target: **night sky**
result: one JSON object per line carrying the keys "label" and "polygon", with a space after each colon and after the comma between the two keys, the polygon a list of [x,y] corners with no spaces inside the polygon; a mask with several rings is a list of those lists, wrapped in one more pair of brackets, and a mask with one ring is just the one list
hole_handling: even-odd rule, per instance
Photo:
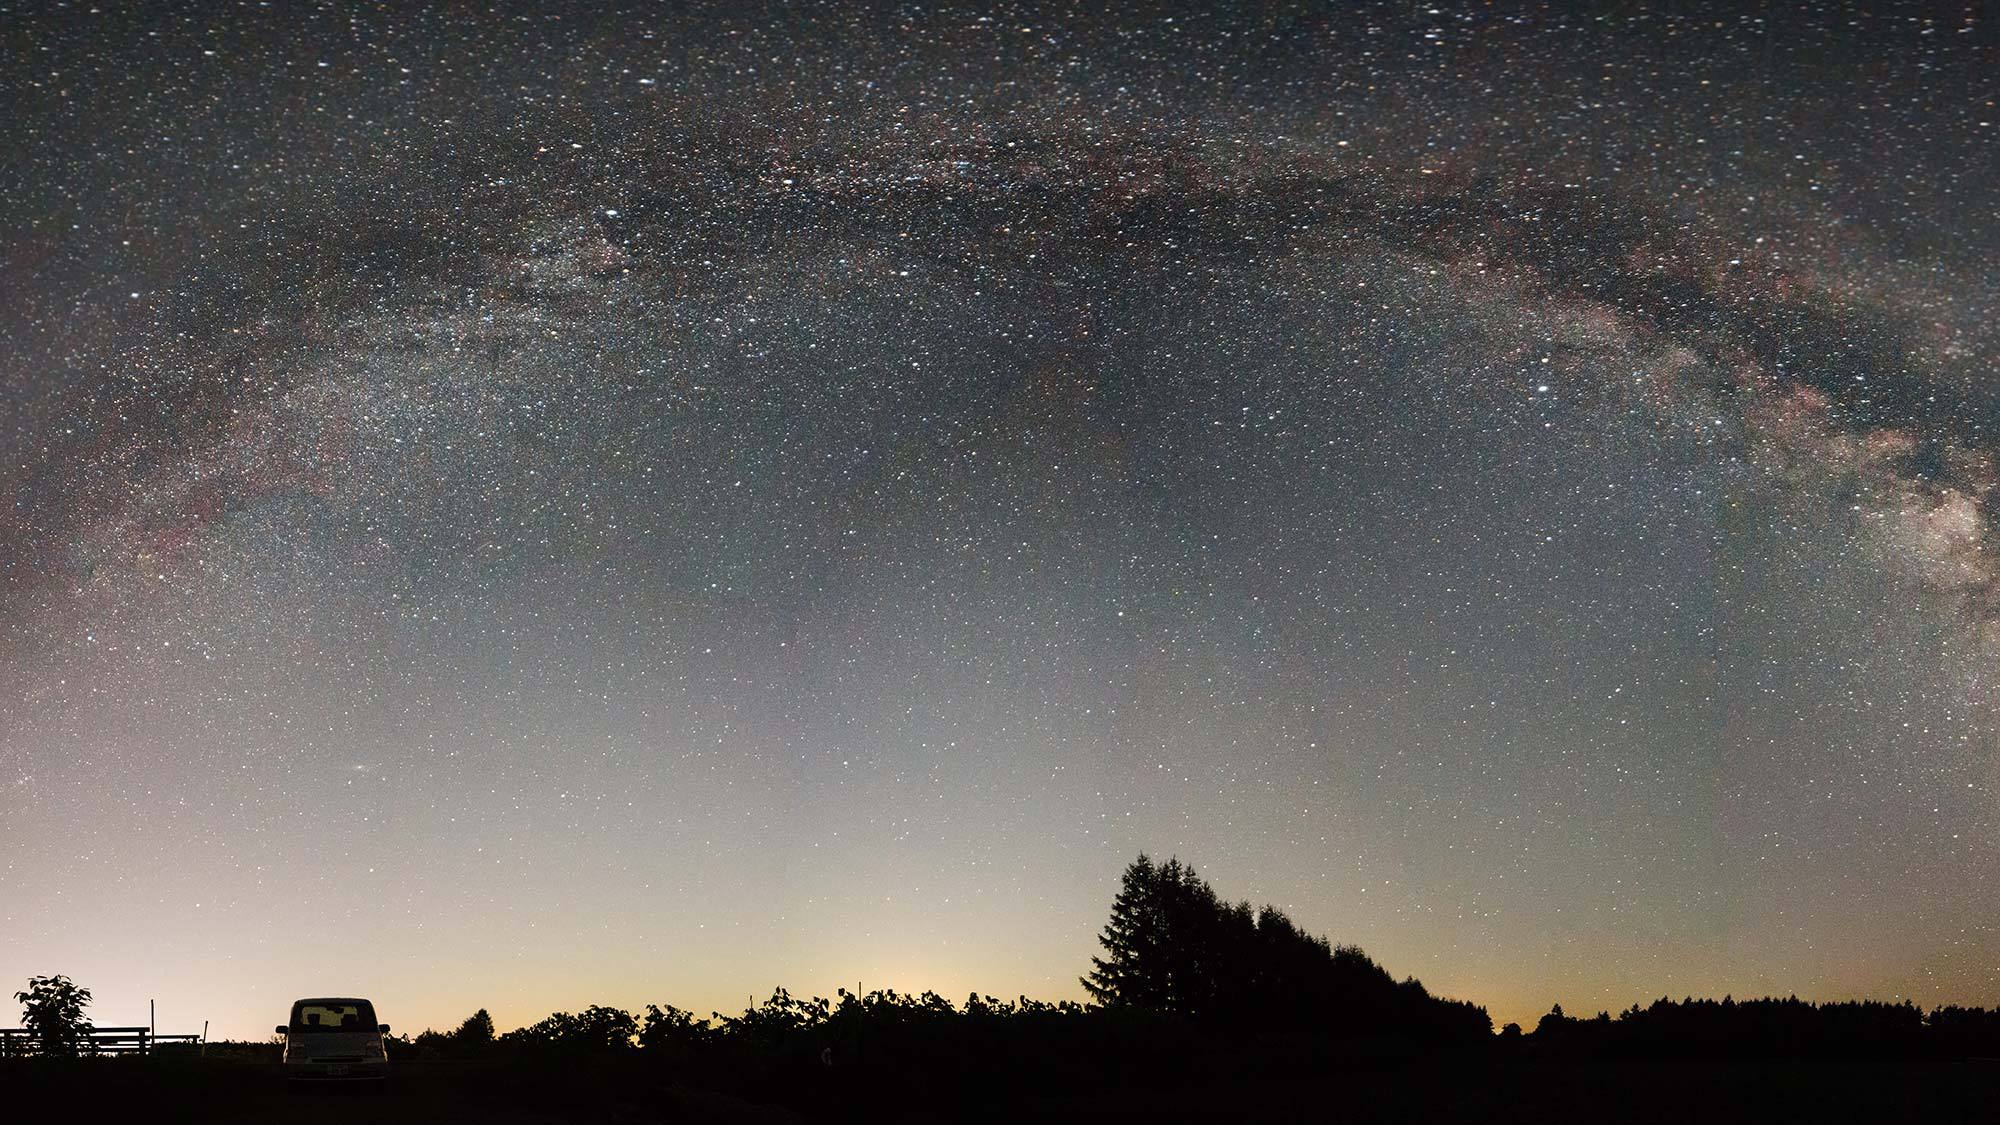
{"label": "night sky", "polygon": [[713,5],[614,12],[529,5],[118,5],[0,7],[0,984],[59,971],[96,990],[99,1023],[140,1023],[157,997],[162,1030],[262,1038],[298,995],[365,994],[399,1031],[450,1025],[484,1005],[503,1028],[593,1003],[739,1009],[750,995],[866,986],[1075,999],[1122,866],[1142,850],[1191,860],[1208,879],[1509,1021],[1689,994],[2000,1002],[2000,54],[1976,7],[1680,6],[1260,5],[1230,17],[1179,6]]}

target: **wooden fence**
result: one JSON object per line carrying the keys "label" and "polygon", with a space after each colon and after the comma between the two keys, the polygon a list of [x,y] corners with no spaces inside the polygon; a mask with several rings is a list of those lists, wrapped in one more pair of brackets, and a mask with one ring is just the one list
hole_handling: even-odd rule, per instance
{"label": "wooden fence", "polygon": [[[79,1043],[79,1053],[93,1053],[101,1055],[149,1054],[156,1046],[172,1044],[198,1044],[202,1037],[194,1034],[156,1034],[143,1027],[94,1027]],[[0,1057],[22,1057],[39,1053],[36,1033],[30,1029],[0,1029]]]}

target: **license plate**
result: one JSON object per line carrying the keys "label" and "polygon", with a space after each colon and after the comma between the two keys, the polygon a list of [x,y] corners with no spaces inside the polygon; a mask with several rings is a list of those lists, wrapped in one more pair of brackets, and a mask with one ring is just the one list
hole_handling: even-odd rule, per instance
{"label": "license plate", "polygon": [[344,1065],[332,1065],[327,1068],[327,1073],[331,1076],[345,1076],[350,1069]]}

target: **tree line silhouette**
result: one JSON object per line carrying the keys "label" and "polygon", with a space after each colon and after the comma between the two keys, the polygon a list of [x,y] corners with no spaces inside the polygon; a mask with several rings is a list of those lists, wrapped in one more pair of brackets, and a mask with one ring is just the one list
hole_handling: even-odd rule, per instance
{"label": "tree line silhouette", "polygon": [[1254,911],[1248,901],[1227,904],[1195,870],[1174,858],[1157,866],[1144,853],[1126,869],[1107,924],[1099,939],[1106,952],[1081,982],[1097,1006],[1171,1012],[1204,1024],[1278,1031],[1348,1027],[1359,1032],[1403,1035],[1428,1043],[1477,1041],[1492,1033],[1487,1011],[1473,1004],[1434,998],[1414,976],[1398,983],[1356,946],[1336,946],[1299,928],[1285,913],[1269,905]]}
{"label": "tree line silhouette", "polygon": [[[673,1006],[648,1005],[640,1014],[597,1004],[500,1034],[483,1008],[454,1029],[392,1038],[391,1058],[522,1060],[546,1057],[586,1066],[620,1058],[673,1078],[713,1088],[782,1088],[805,1100],[861,1081],[899,1081],[913,1089],[981,1086],[1032,1073],[1044,1089],[1081,1089],[1131,1081],[1185,1084],[1206,1079],[1320,1071],[1446,1052],[1500,1060],[1523,1057],[1704,1058],[2000,1058],[2000,1010],[1953,1006],[1925,1012],[1911,1003],[1669,999],[1580,1020],[1555,1007],[1529,1034],[1511,1023],[1496,1037],[1483,1007],[1433,996],[1414,977],[1398,981],[1360,950],[1310,934],[1275,907],[1227,902],[1188,865],[1141,856],[1125,870],[1084,984],[1090,1003],[1002,1000],[975,993],[957,1005],[936,993],[838,992],[834,998],[796,998],[783,989],[739,1014],[700,1016]],[[34,979],[19,998],[44,1055],[78,1050],[89,992],[59,977]]]}
{"label": "tree line silhouette", "polygon": [[2000,1057],[2000,1010],[1954,1006],[1940,1007],[1927,1014],[1912,1002],[1849,1001],[1814,1003],[1793,997],[1736,1001],[1687,998],[1677,1002],[1664,997],[1644,1007],[1636,1004],[1614,1017],[1604,1011],[1589,1019],[1568,1017],[1557,1004],[1523,1040],[1549,1052],[1570,1055],[1636,1058],[1929,1058]]}
{"label": "tree line silhouette", "polygon": [[981,1068],[993,1060],[1083,1074],[1137,1076],[1167,1059],[1173,1070],[1238,1069],[1253,1054],[1263,1069],[1396,1057],[1413,1051],[1440,1049],[1589,1057],[1687,1058],[2000,1057],[2000,1010],[1951,1006],[1925,1013],[1912,1003],[1669,999],[1587,1019],[1569,1018],[1558,1004],[1528,1035],[1511,1023],[1496,1037],[1484,1007],[1434,996],[1414,977],[1398,981],[1360,950],[1306,932],[1278,908],[1228,903],[1190,865],[1140,856],[1125,869],[1084,984],[1089,1005],[972,995],[960,1006],[932,992],[910,995],[888,990],[799,999],[780,988],[765,1002],[733,1017],[650,1005],[640,1014],[595,1005],[496,1036],[484,1009],[452,1033],[424,1032],[407,1045],[411,1053],[447,1057],[515,1052],[588,1054],[633,1051],[683,1060],[694,1070],[712,1073],[775,1064],[825,1071],[904,1064],[938,1073]]}

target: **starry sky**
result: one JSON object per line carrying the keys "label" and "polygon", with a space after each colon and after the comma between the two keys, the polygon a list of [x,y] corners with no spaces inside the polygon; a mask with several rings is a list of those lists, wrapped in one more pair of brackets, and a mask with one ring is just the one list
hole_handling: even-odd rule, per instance
{"label": "starry sky", "polygon": [[453,1024],[482,1005],[505,1027],[592,1003],[736,1009],[753,993],[885,987],[1073,999],[1123,865],[1141,850],[1189,859],[1230,898],[1249,897],[1507,1021],[1694,993],[2000,1002],[2000,53],[1976,6],[1243,4],[593,6],[99,3],[0,10],[0,214],[0,983],[59,971],[96,990],[99,1023],[139,1023],[157,997],[162,1030],[262,1037],[300,995],[367,994],[398,1031]]}

